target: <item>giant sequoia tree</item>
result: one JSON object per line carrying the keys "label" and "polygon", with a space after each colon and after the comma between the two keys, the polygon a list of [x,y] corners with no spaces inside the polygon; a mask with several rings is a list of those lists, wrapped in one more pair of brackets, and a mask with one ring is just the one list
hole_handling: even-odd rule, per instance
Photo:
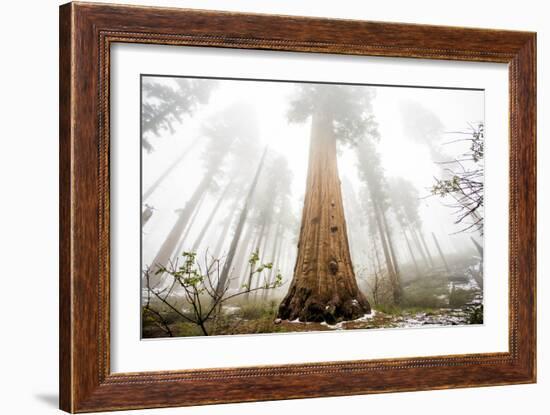
{"label": "giant sequoia tree", "polygon": [[292,122],[303,122],[311,118],[310,147],[306,189],[294,276],[288,292],[279,307],[278,316],[284,319],[333,323],[338,321],[355,319],[370,312],[370,305],[358,288],[351,260],[337,162],[337,140],[354,143],[362,135],[365,128],[364,111],[370,98],[365,88],[328,85],[302,85],[291,104],[288,119]]}

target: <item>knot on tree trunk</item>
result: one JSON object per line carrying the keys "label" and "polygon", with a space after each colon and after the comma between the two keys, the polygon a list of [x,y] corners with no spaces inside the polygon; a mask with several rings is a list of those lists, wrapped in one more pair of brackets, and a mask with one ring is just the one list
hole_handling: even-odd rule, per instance
{"label": "knot on tree trunk", "polygon": [[331,260],[328,265],[329,272],[333,275],[336,275],[338,271],[339,267],[337,262],[335,260]]}

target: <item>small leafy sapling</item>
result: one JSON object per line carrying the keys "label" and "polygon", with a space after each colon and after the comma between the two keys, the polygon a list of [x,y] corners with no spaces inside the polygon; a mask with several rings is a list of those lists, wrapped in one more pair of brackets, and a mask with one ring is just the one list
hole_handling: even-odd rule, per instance
{"label": "small leafy sapling", "polygon": [[[218,314],[222,312],[222,306],[228,301],[237,297],[245,295],[247,299],[251,292],[276,289],[283,285],[283,276],[278,272],[273,280],[270,280],[268,271],[273,268],[273,263],[261,263],[259,251],[254,251],[249,258],[250,271],[244,284],[231,292],[230,288],[235,278],[229,278],[220,289],[218,282],[223,265],[223,259],[211,257],[206,253],[201,264],[195,252],[183,252],[181,266],[179,259],[167,267],[159,267],[154,274],[167,276],[165,280],[154,287],[151,286],[150,269],[144,270],[145,287],[147,295],[147,301],[144,309],[155,319],[155,323],[169,335],[173,335],[166,321],[160,312],[152,307],[150,297],[154,297],[184,321],[197,325],[205,336],[209,335],[207,323],[215,319]],[[187,307],[183,308],[176,303],[179,298],[183,298]],[[173,295],[176,287],[181,291],[181,295]]]}

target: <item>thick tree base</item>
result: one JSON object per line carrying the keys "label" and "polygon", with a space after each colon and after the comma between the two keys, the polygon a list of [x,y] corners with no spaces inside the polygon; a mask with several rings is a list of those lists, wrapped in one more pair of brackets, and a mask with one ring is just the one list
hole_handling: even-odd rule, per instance
{"label": "thick tree base", "polygon": [[325,322],[332,325],[342,321],[354,320],[372,312],[370,305],[364,296],[359,292],[354,296],[347,295],[343,296],[336,294],[329,300],[324,300],[312,293],[312,290],[304,287],[299,288],[293,286],[279,307],[278,318],[285,320],[294,320],[298,319],[301,322]]}

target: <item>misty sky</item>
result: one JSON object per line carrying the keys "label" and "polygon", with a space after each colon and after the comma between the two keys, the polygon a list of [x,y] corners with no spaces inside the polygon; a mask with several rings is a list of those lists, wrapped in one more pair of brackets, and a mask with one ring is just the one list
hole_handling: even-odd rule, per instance
{"label": "misty sky", "polygon": [[[475,91],[395,87],[366,87],[375,89],[375,96],[372,102],[373,110],[381,137],[378,149],[386,178],[402,177],[413,183],[421,196],[426,196],[421,202],[421,214],[425,231],[447,236],[441,238],[442,249],[449,251],[456,250],[468,235],[451,235],[462,228],[455,224],[451,209],[442,205],[442,200],[437,197],[427,197],[435,177],[440,176],[441,167],[434,163],[428,145],[415,139],[414,131],[406,127],[404,112],[417,108],[436,115],[445,130],[436,144],[449,156],[456,157],[468,150],[463,143],[452,143],[457,137],[454,131],[467,131],[470,124],[484,121],[484,91]],[[258,139],[260,148],[269,145],[269,149],[285,156],[292,174],[292,208],[299,217],[305,189],[309,143],[309,121],[302,124],[288,124],[287,119],[288,103],[296,87],[294,83],[226,80],[220,80],[207,105],[200,107],[192,117],[186,116],[180,125],[175,125],[174,134],[164,133],[162,137],[154,137],[150,140],[155,150],[151,154],[143,150],[142,177],[143,189],[147,189],[160,175],[169,163],[177,157],[200,133],[201,124],[214,114],[240,100],[253,104],[260,129]],[[193,148],[193,153],[164,181],[161,187],[146,201],[157,210],[143,230],[143,260],[145,264],[152,259],[177,217],[174,210],[182,208],[202,175],[201,144]],[[339,146],[339,170],[341,179],[350,181],[356,194],[360,193],[361,184],[357,176],[356,158],[352,148]],[[204,201],[197,220],[205,219],[216,198],[212,197]],[[155,78],[155,81],[171,84],[171,78]]]}

